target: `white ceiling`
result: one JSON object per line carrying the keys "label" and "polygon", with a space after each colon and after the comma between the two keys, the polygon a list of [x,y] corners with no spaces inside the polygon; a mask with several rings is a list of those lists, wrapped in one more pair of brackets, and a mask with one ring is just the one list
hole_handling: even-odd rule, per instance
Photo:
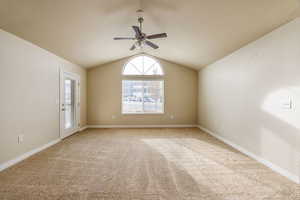
{"label": "white ceiling", "polygon": [[[260,37],[292,19],[298,14],[299,0],[224,0],[145,0],[141,3],[145,13],[144,33],[154,33],[167,32],[169,37],[165,39],[152,40],[161,46],[159,50],[146,49],[146,53],[180,64],[198,69],[219,59],[248,43]],[[112,61],[135,54],[138,51],[132,52],[128,50],[133,41],[115,41],[111,39],[116,36],[133,36],[131,26],[136,24],[136,11],[140,4],[139,0],[9,0],[0,0],[0,24],[1,28],[71,61],[85,67],[91,67]]]}

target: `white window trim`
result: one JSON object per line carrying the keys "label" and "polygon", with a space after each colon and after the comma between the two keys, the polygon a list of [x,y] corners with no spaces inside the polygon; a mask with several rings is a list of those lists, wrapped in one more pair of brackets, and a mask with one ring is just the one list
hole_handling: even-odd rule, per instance
{"label": "white window trim", "polygon": [[[161,64],[155,57],[143,53],[135,56],[134,56],[127,61],[124,65],[122,69],[122,78],[121,83],[122,87],[121,96],[121,111],[122,115],[161,115],[165,114],[165,82],[164,78],[165,74],[164,70]],[[160,112],[123,112],[123,96],[124,86],[123,81],[127,81],[125,80],[132,81],[162,81],[163,86],[162,89],[163,90],[162,93],[163,100],[162,105],[162,111]],[[160,66],[162,73],[161,75],[128,75],[124,74],[124,71],[126,67],[131,61],[140,56],[144,56],[148,57],[152,59]]]}

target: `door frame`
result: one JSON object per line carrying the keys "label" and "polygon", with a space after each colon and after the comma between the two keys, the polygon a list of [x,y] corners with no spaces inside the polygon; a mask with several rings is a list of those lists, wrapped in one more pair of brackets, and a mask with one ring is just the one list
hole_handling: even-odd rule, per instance
{"label": "door frame", "polygon": [[[60,138],[62,139],[72,135],[80,130],[80,83],[80,77],[78,74],[67,71],[60,69],[60,79],[59,77],[60,83],[59,82],[60,88],[60,96],[59,100],[60,102],[59,106],[60,124]],[[64,81],[65,77],[68,77],[74,80],[75,80],[76,84],[75,85],[75,127],[72,129],[66,135],[65,130],[63,105],[64,101]]]}

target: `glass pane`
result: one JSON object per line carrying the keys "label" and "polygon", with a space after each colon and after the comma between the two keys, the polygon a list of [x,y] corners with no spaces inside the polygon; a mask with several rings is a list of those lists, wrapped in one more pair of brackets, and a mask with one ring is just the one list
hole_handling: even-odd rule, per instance
{"label": "glass pane", "polygon": [[145,75],[149,70],[150,72],[150,70],[156,62],[156,61],[149,57],[145,56],[143,56],[144,73]]}
{"label": "glass pane", "polygon": [[75,89],[75,81],[70,79],[65,79],[64,84],[64,98],[65,104],[64,102],[65,111],[64,113],[65,129],[68,129],[74,127],[75,117],[75,97],[74,93]]}
{"label": "glass pane", "polygon": [[125,67],[123,73],[125,75],[163,75],[163,72],[161,67],[157,61],[150,57],[146,56],[140,56],[131,60]]}
{"label": "glass pane", "polygon": [[160,65],[156,62],[154,63],[149,67],[148,68],[145,73],[145,75],[163,75],[162,69],[161,69]]}
{"label": "glass pane", "polygon": [[123,103],[122,107],[123,109],[123,113],[163,113],[163,105],[164,101],[163,88],[163,81],[142,81],[124,80],[123,83]]}
{"label": "glass pane", "polygon": [[143,63],[144,57],[145,56],[140,56],[138,57],[137,57],[133,59],[130,61],[131,67],[135,67],[139,73],[139,75],[143,75],[144,69]]}
{"label": "glass pane", "polygon": [[163,81],[144,81],[144,112],[147,113],[162,113],[163,111]]}
{"label": "glass pane", "polygon": [[141,75],[141,73],[136,69],[138,68],[134,67],[130,62],[129,64],[127,64],[124,70],[123,74],[126,75]]}
{"label": "glass pane", "polygon": [[122,96],[123,101],[122,110],[123,108],[123,113],[142,113],[143,111],[143,104],[142,100],[143,94],[143,81],[136,81],[124,80],[122,84],[123,84],[123,98]]}

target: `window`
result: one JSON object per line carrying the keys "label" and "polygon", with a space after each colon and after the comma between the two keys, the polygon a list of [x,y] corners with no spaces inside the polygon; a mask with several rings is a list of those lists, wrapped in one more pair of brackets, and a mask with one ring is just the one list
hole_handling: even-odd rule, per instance
{"label": "window", "polygon": [[164,112],[164,87],[163,72],[161,67],[157,61],[150,57],[144,55],[136,57],[126,64],[123,71],[122,92],[122,114],[158,114]]}
{"label": "window", "polygon": [[139,56],[137,57],[136,57],[126,64],[123,73],[123,75],[146,75],[150,76],[157,75],[163,75],[163,73],[162,69],[157,61],[154,60],[154,59],[147,56]]}

